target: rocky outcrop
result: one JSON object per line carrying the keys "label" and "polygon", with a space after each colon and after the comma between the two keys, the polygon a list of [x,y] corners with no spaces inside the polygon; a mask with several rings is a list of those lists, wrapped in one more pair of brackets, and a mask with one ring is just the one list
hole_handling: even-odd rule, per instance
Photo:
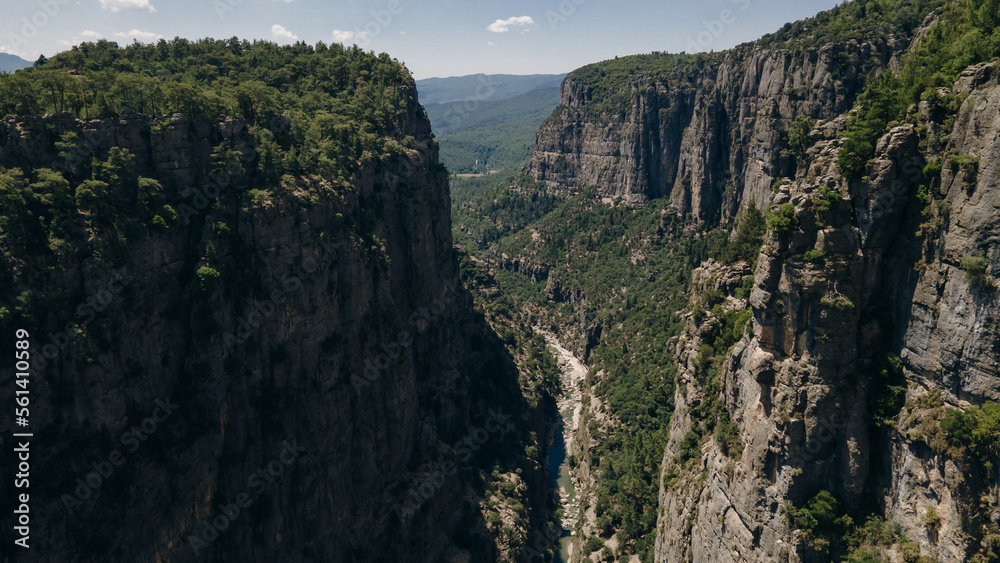
{"label": "rocky outcrop", "polygon": [[[4,260],[0,304],[30,333],[37,362],[32,384],[32,556],[24,561],[484,561],[515,557],[517,546],[508,536],[494,544],[481,512],[481,459],[519,463],[524,412],[514,364],[490,328],[472,312],[471,298],[461,286],[452,247],[447,176],[411,83],[409,113],[399,137],[412,136],[416,143],[405,153],[362,164],[347,185],[307,175],[251,195],[245,192],[258,168],[253,143],[241,119],[212,120],[176,115],[164,121],[139,118],[78,122],[64,116],[8,119],[0,125],[0,164],[32,169],[66,164],[54,144],[67,130],[79,133],[82,154],[104,158],[111,146],[129,149],[136,173],[159,180],[179,218],[162,233],[138,224],[115,234],[101,230],[70,253],[56,254],[57,267]],[[223,141],[241,154],[248,177],[220,186],[210,154]],[[0,390],[0,403],[13,404],[13,385]],[[2,366],[2,380],[11,381],[11,366]],[[6,499],[12,491],[6,479],[0,489]]]}
{"label": "rocky outcrop", "polygon": [[773,181],[794,173],[794,158],[788,157],[787,125],[796,115],[827,120],[849,110],[863,83],[860,77],[864,64],[885,68],[908,42],[896,40],[877,44],[852,42],[793,52],[748,44],[718,55],[707,56],[664,73],[634,75],[624,87],[627,101],[620,112],[603,111],[595,115],[592,87],[578,82],[574,72],[562,84],[561,105],[540,130],[527,173],[567,192],[595,186],[600,197],[638,204],[653,198],[667,197],[679,211],[702,221],[733,217],[741,203],[751,202],[766,208]]}
{"label": "rocky outcrop", "polygon": [[[788,522],[786,502],[798,507],[822,489],[833,492],[849,514],[877,513],[898,524],[925,556],[941,562],[966,560],[989,549],[996,511],[996,476],[942,441],[937,423],[947,406],[963,407],[996,398],[997,325],[990,279],[995,262],[996,223],[989,210],[996,205],[998,110],[1000,87],[993,64],[968,68],[953,90],[963,101],[945,154],[972,158],[946,157],[940,177],[924,178],[926,139],[913,125],[899,125],[883,137],[862,181],[848,181],[839,174],[836,161],[844,117],[821,123],[811,134],[806,166],[799,166],[794,180],[769,197],[769,209],[791,206],[794,210],[787,232],[770,231],[761,254],[748,304],[730,298],[726,308],[752,307],[753,331],[734,347],[720,373],[722,397],[729,420],[737,426],[742,452],[727,455],[716,439],[701,442],[701,455],[677,472],[686,437],[701,421],[693,412],[705,397],[695,361],[705,327],[692,321],[677,350],[681,366],[671,438],[664,460],[656,557],[658,561],[779,561],[824,560]],[[959,265],[966,255],[987,258],[986,282],[972,282]],[[891,389],[881,362],[898,353],[900,381]]]}

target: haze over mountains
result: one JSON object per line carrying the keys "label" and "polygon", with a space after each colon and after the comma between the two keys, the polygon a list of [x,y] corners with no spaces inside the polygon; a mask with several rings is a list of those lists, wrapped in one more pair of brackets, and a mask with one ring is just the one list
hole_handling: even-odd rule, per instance
{"label": "haze over mountains", "polygon": [[470,100],[484,101],[505,99],[537,89],[558,87],[566,74],[512,75],[506,74],[474,74],[464,76],[423,79],[416,81],[419,94],[419,99],[422,104],[441,103]]}
{"label": "haze over mountains", "polygon": [[21,363],[0,361],[0,408],[23,407],[25,413],[0,418],[0,434],[31,430],[30,488],[11,478],[13,464],[0,464],[0,505],[30,504],[31,550],[6,547],[29,534],[0,514],[4,562],[239,562],[734,563],[990,563],[1000,561],[1000,52],[1000,0],[854,0],[729,50],[686,55],[656,51],[590,63],[563,76],[476,75],[416,82],[398,58],[343,44],[177,39],[150,44],[85,43],[0,80],[0,336]]}
{"label": "haze over mountains", "polygon": [[6,53],[0,53],[0,73],[9,73],[31,65],[32,63],[19,57],[18,56]]}

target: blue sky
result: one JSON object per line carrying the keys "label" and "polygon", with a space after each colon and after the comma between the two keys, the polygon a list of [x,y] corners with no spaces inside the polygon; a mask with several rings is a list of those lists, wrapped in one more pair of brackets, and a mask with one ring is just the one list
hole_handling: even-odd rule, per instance
{"label": "blue sky", "polygon": [[371,0],[359,1],[297,0],[5,0],[0,28],[0,52],[11,52],[33,61],[41,54],[50,55],[76,44],[102,37],[126,44],[136,39],[146,42],[178,36],[193,39],[205,37],[263,39],[286,43],[294,40],[356,43],[367,49],[387,53],[404,62],[417,78],[480,73],[560,73],[615,56],[660,51],[722,50],[780,28],[786,22],[801,19],[838,4],[842,0],[588,0]]}

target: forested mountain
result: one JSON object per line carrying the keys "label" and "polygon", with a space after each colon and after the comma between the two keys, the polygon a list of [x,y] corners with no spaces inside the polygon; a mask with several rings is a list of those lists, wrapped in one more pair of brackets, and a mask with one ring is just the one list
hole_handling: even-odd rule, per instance
{"label": "forested mountain", "polygon": [[[17,388],[30,387],[32,551],[3,554],[12,561],[227,561],[900,562],[1000,561],[1000,247],[1000,0],[854,0],[727,51],[691,55],[654,52],[594,63],[567,74],[555,100],[550,77],[481,77],[416,83],[398,60],[339,45],[179,39],[149,44],[85,43],[0,80],[0,341],[29,341],[30,377],[0,364],[1,404],[15,404]],[[527,164],[451,185],[442,153],[456,169],[483,155],[486,167]],[[12,507],[19,487],[3,478],[0,495]],[[6,525],[0,535],[9,546],[20,531]]]}
{"label": "forested mountain", "polygon": [[0,73],[11,73],[19,69],[27,67],[31,65],[31,63],[15,55],[4,53],[0,53]]}
{"label": "forested mountain", "polygon": [[1000,334],[995,304],[997,184],[998,3],[994,1],[856,0],[729,51],[696,55],[645,54],[597,63],[569,73],[561,88],[561,104],[542,127],[525,174],[507,176],[502,184],[470,189],[454,205],[456,236],[493,278],[489,288],[515,300],[514,318],[553,330],[591,366],[581,387],[583,411],[569,454],[578,503],[563,519],[576,533],[572,561],[991,561],[998,557],[999,480],[992,445],[997,439],[998,361],[993,344]]}
{"label": "forested mountain", "polygon": [[422,104],[429,104],[476,100],[481,101],[501,100],[539,89],[557,88],[566,74],[517,75],[497,74],[491,75],[475,74],[464,76],[421,79],[416,82]]}
{"label": "forested mountain", "polygon": [[545,88],[497,101],[466,101],[424,105],[441,147],[441,161],[454,173],[482,173],[520,167],[526,163],[535,142],[535,136],[541,123],[548,117],[559,103],[559,88]]}
{"label": "forested mountain", "polygon": [[[13,405],[16,389],[30,389],[27,428],[0,421],[3,433],[31,431],[31,549],[11,548],[18,530],[4,526],[4,561],[313,561],[516,560],[532,532],[547,529],[552,495],[544,472],[546,397],[554,388],[554,365],[541,340],[519,332],[502,339],[473,311],[450,232],[448,178],[411,76],[399,62],[350,47],[233,41],[161,41],[155,45],[87,43],[0,80],[0,286],[0,337],[26,342],[31,376],[15,386],[12,362],[0,366],[0,403]],[[0,495],[9,507],[23,490],[4,478]]]}

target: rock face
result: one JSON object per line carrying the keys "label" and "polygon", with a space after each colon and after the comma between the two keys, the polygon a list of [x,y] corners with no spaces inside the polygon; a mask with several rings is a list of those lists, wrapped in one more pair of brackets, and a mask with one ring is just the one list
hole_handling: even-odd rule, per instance
{"label": "rock face", "polygon": [[[883,44],[847,43],[786,52],[751,44],[654,74],[633,74],[618,94],[628,102],[616,110],[577,72],[563,82],[561,105],[542,128],[527,172],[566,194],[594,187],[599,197],[635,205],[663,196],[695,222],[728,224],[746,206],[788,214],[789,226],[770,229],[753,275],[753,289],[747,299],[727,298],[722,311],[752,310],[752,325],[718,368],[717,385],[706,386],[705,344],[711,344],[714,318],[687,317],[687,326],[674,351],[680,362],[670,438],[663,460],[655,560],[660,561],[820,561],[829,560],[789,519],[789,507],[799,507],[822,491],[831,491],[848,515],[879,515],[899,525],[910,542],[905,560],[911,560],[915,544],[923,556],[942,562],[969,560],[995,551],[1000,487],[996,472],[945,441],[939,422],[947,410],[999,400],[996,294],[1000,149],[1000,66],[985,63],[968,68],[949,92],[961,103],[955,122],[936,122],[926,102],[910,109],[909,124],[895,126],[880,139],[862,179],[845,179],[837,162],[851,108],[862,85],[862,68],[894,68],[909,41],[893,40]],[[745,263],[729,267],[707,262],[695,275],[692,292],[739,287],[748,276]],[[725,444],[705,430],[706,411],[720,405],[739,440]],[[801,115],[814,119],[802,147],[794,154],[787,140],[787,124]],[[979,274],[961,264],[970,257],[982,258]],[[888,548],[891,560],[904,560],[901,544]]]}
{"label": "rock face", "polygon": [[[104,156],[112,145],[132,151],[137,172],[160,180],[181,217],[166,232],[129,235],[127,244],[115,246],[102,234],[87,242],[86,251],[61,257],[61,267],[27,280],[18,264],[6,261],[0,273],[0,304],[14,312],[24,291],[45,306],[21,305],[26,317],[38,312],[29,327],[38,365],[32,384],[32,556],[23,561],[483,561],[500,559],[503,550],[490,541],[477,501],[482,492],[476,454],[455,446],[474,435],[475,450],[502,459],[523,413],[515,366],[491,330],[472,313],[471,299],[459,282],[451,241],[447,174],[439,164],[428,121],[413,96],[402,135],[415,137],[417,149],[361,167],[348,186],[306,177],[250,201],[241,182],[221,183],[211,170],[211,148],[224,141],[243,154],[245,170],[255,171],[257,157],[242,120],[213,121],[176,115],[167,123],[138,119],[79,122],[62,116],[5,120],[0,126],[0,164],[43,168],[64,160],[52,145],[65,130],[80,133],[85,155]],[[204,282],[200,267],[218,270],[219,280]],[[2,403],[13,404],[13,387],[7,384],[0,393]],[[13,378],[6,364],[0,372],[5,382]],[[13,492],[5,479],[3,497]]]}
{"label": "rock face", "polygon": [[[862,181],[847,181],[838,172],[836,161],[844,117],[822,123],[812,133],[807,165],[800,165],[794,180],[774,193],[768,206],[794,205],[794,218],[788,232],[769,234],[759,260],[748,304],[730,298],[727,309],[753,308],[752,332],[736,345],[721,371],[722,398],[730,420],[738,426],[742,453],[725,455],[715,439],[702,443],[700,460],[675,473],[684,438],[697,422],[691,413],[705,398],[695,362],[705,327],[692,321],[676,352],[682,362],[670,443],[664,458],[656,557],[658,561],[783,561],[820,560],[785,518],[784,503],[800,506],[822,489],[833,492],[850,514],[873,511],[900,525],[908,538],[919,544],[923,555],[937,561],[965,561],[988,547],[990,524],[997,516],[997,477],[933,437],[945,406],[961,407],[997,399],[997,320],[994,290],[971,283],[959,265],[964,256],[985,256],[988,278],[996,261],[997,224],[991,211],[997,203],[996,170],[1000,160],[994,140],[999,133],[1000,87],[994,64],[968,68],[953,89],[963,100],[945,152],[978,158],[974,166],[945,165],[939,177],[924,178],[924,154],[918,131],[911,125],[898,126],[883,137]],[[887,353],[900,356],[899,402],[906,404],[896,417],[873,426],[879,403],[894,392],[879,383],[880,358]],[[917,189],[927,182],[940,197],[942,213],[921,215]],[[915,234],[932,215],[940,218],[938,230],[920,238]],[[708,280],[723,279],[725,271],[706,274]]]}
{"label": "rock face", "polygon": [[798,115],[827,120],[850,109],[862,83],[858,76],[863,63],[884,68],[907,43],[897,40],[884,45],[852,42],[794,53],[749,45],[736,48],[699,65],[681,65],[668,74],[632,76],[625,92],[629,101],[621,113],[592,113],[592,88],[577,83],[572,73],[562,84],[561,105],[541,129],[527,172],[536,179],[571,192],[595,185],[600,196],[638,204],[651,198],[666,197],[681,211],[701,221],[733,216],[742,201],[766,207],[774,180],[791,174],[789,158],[780,156],[786,147],[779,121]]}

